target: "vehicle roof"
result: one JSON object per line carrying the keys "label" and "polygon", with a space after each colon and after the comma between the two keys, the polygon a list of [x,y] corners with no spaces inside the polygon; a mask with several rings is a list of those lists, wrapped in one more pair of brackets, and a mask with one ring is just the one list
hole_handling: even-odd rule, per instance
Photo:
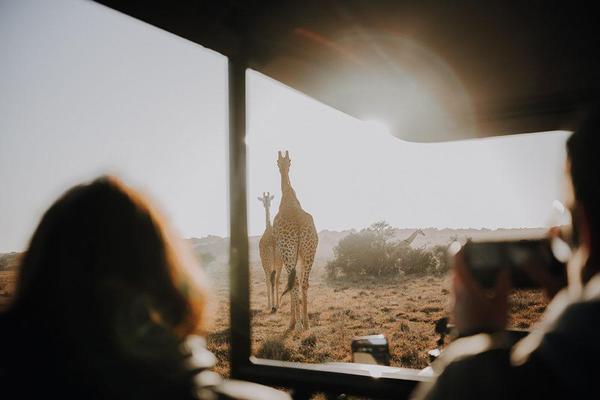
{"label": "vehicle roof", "polygon": [[[251,68],[344,112],[362,119],[374,118],[385,122],[397,136],[407,140],[424,142],[572,128],[578,111],[597,99],[600,87],[600,66],[595,53],[600,44],[597,26],[597,12],[589,5],[577,2],[506,2],[501,0],[444,2],[423,0],[415,1],[319,0],[288,1],[259,0],[184,1],[97,0],[100,3],[245,63]],[[396,100],[406,92],[407,71],[430,83],[428,90],[436,95],[460,123],[446,131],[403,130]]]}

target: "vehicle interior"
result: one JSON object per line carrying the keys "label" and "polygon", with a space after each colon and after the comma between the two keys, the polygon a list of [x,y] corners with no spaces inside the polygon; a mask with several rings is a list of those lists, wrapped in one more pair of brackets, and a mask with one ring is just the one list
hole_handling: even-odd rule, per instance
{"label": "vehicle interior", "polygon": [[[451,153],[458,143],[475,146],[480,142],[499,147],[502,140],[532,140],[518,160],[536,159],[541,163],[546,156],[560,168],[564,155],[537,153],[535,149],[545,148],[528,135],[542,132],[561,146],[580,119],[582,111],[597,101],[600,88],[600,66],[594,53],[600,46],[596,12],[581,3],[536,1],[519,3],[499,1],[474,2],[330,0],[280,1],[185,1],[95,0],[95,4],[184,39],[226,57],[228,238],[227,304],[220,309],[229,311],[221,333],[229,344],[221,356],[228,358],[228,375],[235,379],[250,381],[288,391],[294,399],[331,398],[346,394],[371,398],[408,398],[418,383],[430,379],[426,363],[434,359],[446,343],[449,329],[446,309],[435,309],[425,320],[430,340],[417,350],[418,362],[383,362],[360,360],[300,357],[297,362],[256,349],[263,334],[254,327],[257,315],[269,324],[273,314],[255,309],[266,304],[266,296],[257,307],[253,281],[265,279],[253,269],[257,240],[249,239],[249,232],[262,231],[249,224],[252,217],[264,222],[263,211],[252,197],[266,189],[275,193],[274,207],[279,203],[277,186],[261,189],[249,180],[258,168],[251,164],[262,155],[261,141],[274,140],[260,135],[260,112],[254,112],[250,93],[261,78],[267,88],[283,86],[315,105],[346,114],[373,131],[384,131],[386,139],[373,141],[373,146],[385,147],[391,139],[413,146],[431,146]],[[306,147],[292,146],[290,158],[320,142],[325,148],[314,153],[315,160],[327,160],[326,155],[360,148],[362,143],[341,135],[330,138],[306,137]],[[342,344],[350,354],[366,343],[373,348],[389,345],[373,337],[356,338]],[[398,313],[382,310],[399,329],[416,334],[414,325],[397,322]],[[319,336],[303,333],[297,339],[317,353]],[[407,245],[416,239],[425,249],[429,225],[424,222],[421,239],[416,230]],[[359,336],[384,332],[375,321],[371,327],[348,334]],[[307,184],[300,180],[298,194],[311,205],[316,203],[305,190]],[[351,302],[370,294],[368,286],[360,286]],[[530,324],[517,325],[513,331],[516,338],[525,334]],[[335,283],[330,291],[341,294],[348,290],[345,283]],[[284,144],[275,143],[280,159],[286,159]],[[382,149],[381,159],[394,158],[395,151]],[[319,314],[309,312],[312,327],[319,324]],[[527,164],[512,165],[514,174],[529,168]],[[266,165],[275,173],[276,151]],[[447,294],[442,277],[436,291]],[[282,299],[281,312],[290,312]],[[447,189],[440,189],[440,195],[450,196]],[[511,146],[506,154],[520,153]],[[288,275],[282,274],[282,291]],[[420,308],[421,295],[413,301]],[[356,319],[348,311],[343,318]],[[294,122],[302,124],[301,115]],[[410,230],[397,234],[408,236]]]}

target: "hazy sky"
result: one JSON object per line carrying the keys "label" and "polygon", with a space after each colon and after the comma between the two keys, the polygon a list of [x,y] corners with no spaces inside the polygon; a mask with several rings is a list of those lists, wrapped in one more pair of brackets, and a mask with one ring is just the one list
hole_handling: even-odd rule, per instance
{"label": "hazy sky", "polygon": [[[166,213],[182,236],[227,235],[226,57],[91,2],[72,0],[41,1],[23,0],[0,0],[0,233],[0,251],[23,250],[43,211],[69,186],[104,173],[114,173],[149,195]],[[364,123],[250,71],[248,75],[249,134],[248,139],[249,233],[260,234],[264,228],[264,212],[256,197],[263,191],[275,192],[274,215],[281,195],[275,153],[280,149],[289,149],[292,160],[291,179],[304,209],[313,214],[318,229],[360,228],[382,219],[398,227],[494,227],[541,226],[546,225],[552,200],[559,197],[566,132],[537,134],[440,144],[416,144],[404,142],[388,134],[381,123]]]}

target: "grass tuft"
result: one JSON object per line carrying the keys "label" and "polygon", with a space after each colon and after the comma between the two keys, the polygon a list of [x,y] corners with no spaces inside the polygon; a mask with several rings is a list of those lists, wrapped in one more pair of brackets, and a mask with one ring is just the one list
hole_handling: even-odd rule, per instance
{"label": "grass tuft", "polygon": [[285,342],[281,339],[275,339],[271,338],[266,340],[258,350],[257,355],[260,359],[261,358],[284,361],[290,361],[292,357],[292,353],[290,349],[286,347]]}

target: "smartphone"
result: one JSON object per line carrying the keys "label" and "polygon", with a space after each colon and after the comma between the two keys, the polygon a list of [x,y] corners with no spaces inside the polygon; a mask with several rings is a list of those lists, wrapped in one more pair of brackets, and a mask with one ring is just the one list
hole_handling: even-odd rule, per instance
{"label": "smartphone", "polygon": [[352,358],[354,363],[377,364],[390,366],[390,360],[389,345],[386,338],[382,333],[377,335],[373,335],[354,337],[352,341]]}
{"label": "smartphone", "polygon": [[548,239],[536,239],[534,240],[500,241],[496,242],[482,242],[468,241],[465,245],[463,250],[468,268],[476,280],[485,288],[494,288],[500,270],[506,268],[510,270],[512,286],[516,288],[534,288],[538,286],[535,280],[531,279],[531,273],[537,269],[542,268],[556,278],[566,280],[566,269],[565,264],[556,258]]}

